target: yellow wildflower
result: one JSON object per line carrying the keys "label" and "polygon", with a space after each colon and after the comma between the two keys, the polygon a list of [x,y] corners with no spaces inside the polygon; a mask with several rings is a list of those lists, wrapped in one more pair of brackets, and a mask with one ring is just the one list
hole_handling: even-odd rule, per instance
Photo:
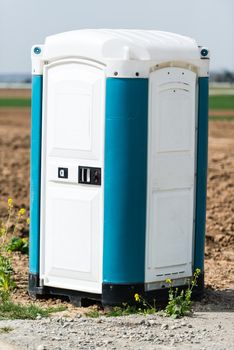
{"label": "yellow wildflower", "polygon": [[28,219],[26,221],[29,226],[30,223],[30,218],[26,218]]}
{"label": "yellow wildflower", "polygon": [[21,208],[18,213],[19,216],[23,216],[25,214],[26,210],[23,208]]}
{"label": "yellow wildflower", "polygon": [[140,295],[137,293],[134,295],[135,301],[139,302],[140,300]]}
{"label": "yellow wildflower", "polygon": [[171,284],[172,283],[171,279],[166,279],[166,283]]}
{"label": "yellow wildflower", "polygon": [[10,210],[13,206],[13,199],[12,198],[8,198],[8,207]]}

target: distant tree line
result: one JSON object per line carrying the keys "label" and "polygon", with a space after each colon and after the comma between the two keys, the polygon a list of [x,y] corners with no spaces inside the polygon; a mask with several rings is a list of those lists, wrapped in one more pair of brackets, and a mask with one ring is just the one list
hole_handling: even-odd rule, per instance
{"label": "distant tree line", "polygon": [[7,73],[3,74],[0,74],[0,83],[31,83],[31,75],[27,73],[12,73],[8,74]]}
{"label": "distant tree line", "polygon": [[213,71],[210,72],[210,81],[213,82],[221,83],[226,82],[224,83],[229,83],[233,84],[234,82],[234,72],[233,72],[226,70],[225,71],[221,71],[217,72]]}
{"label": "distant tree line", "polygon": [[[234,72],[226,70],[224,71],[211,71],[210,74],[210,80],[211,82],[222,83],[229,83],[234,84]],[[27,74],[19,74],[15,73],[17,74],[0,74],[0,83],[31,83],[31,75],[26,73]]]}

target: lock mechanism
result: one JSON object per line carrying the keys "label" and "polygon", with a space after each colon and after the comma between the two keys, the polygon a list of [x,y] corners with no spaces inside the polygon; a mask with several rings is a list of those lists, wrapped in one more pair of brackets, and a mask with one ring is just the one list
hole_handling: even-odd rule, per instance
{"label": "lock mechanism", "polygon": [[101,168],[88,167],[84,166],[79,166],[78,169],[78,182],[82,184],[99,185],[101,185]]}

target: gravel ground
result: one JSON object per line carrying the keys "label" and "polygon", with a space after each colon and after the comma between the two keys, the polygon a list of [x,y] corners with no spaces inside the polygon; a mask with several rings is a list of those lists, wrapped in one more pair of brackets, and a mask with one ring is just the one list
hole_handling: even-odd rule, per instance
{"label": "gravel ground", "polygon": [[14,328],[9,334],[1,335],[1,341],[5,343],[2,348],[0,342],[0,349],[7,349],[6,344],[12,344],[19,347],[15,349],[28,350],[44,350],[48,349],[59,350],[73,350],[77,349],[81,350],[94,349],[137,349],[141,350],[148,349],[210,349],[214,350],[229,349],[234,349],[234,313],[222,312],[221,314],[217,312],[196,312],[193,317],[186,317],[182,319],[176,320],[158,315],[151,315],[145,316],[135,315],[111,318],[103,316],[95,319],[83,317],[78,314],[73,318],[59,317],[55,317],[33,321],[0,321],[0,327],[6,326]]}
{"label": "gravel ground", "polygon": [[[166,317],[159,313],[152,315],[134,315],[119,317],[111,317],[101,316],[98,318],[92,318],[84,316],[84,308],[75,308],[54,314],[48,318],[41,318],[40,315],[36,321],[12,320],[0,321],[0,350],[70,350],[107,349],[114,350],[123,349],[146,350],[174,349],[229,350],[234,349],[234,291],[230,289],[224,290],[206,290],[205,295],[201,302],[194,302],[193,305],[194,314],[190,317],[186,317],[176,320]],[[10,327],[11,331],[8,333],[1,333],[2,327]]]}

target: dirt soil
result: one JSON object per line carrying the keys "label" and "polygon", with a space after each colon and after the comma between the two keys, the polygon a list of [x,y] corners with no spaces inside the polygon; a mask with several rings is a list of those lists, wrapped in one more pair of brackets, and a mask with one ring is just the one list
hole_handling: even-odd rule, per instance
{"label": "dirt soil", "polygon": [[210,110],[209,115],[211,116],[215,116],[230,117],[234,116],[234,110]]}
{"label": "dirt soil", "polygon": [[21,98],[19,99],[26,98],[31,98],[31,89],[27,88],[24,89],[20,88],[0,88],[0,98]]}
{"label": "dirt soil", "polygon": [[[205,282],[207,288],[220,289],[234,289],[234,174],[234,121],[211,121],[209,127],[209,162],[208,183],[207,206],[207,226],[205,260]],[[30,108],[0,108],[0,220],[4,219],[7,214],[7,201],[8,197],[12,197],[17,208],[24,207],[29,211],[29,176],[30,122]],[[26,290],[28,269],[27,268],[28,261],[26,256],[17,253],[14,258],[15,262],[15,276],[18,287],[15,293],[14,298],[23,302],[29,301]],[[60,301],[52,300],[54,301],[41,301],[42,304],[47,303],[54,304]],[[27,229],[23,228],[21,234],[28,234]]]}
{"label": "dirt soil", "polygon": [[206,286],[217,288],[234,288],[234,121],[212,121],[209,126],[209,152],[208,175],[207,208],[206,242],[205,259],[205,270]]}

